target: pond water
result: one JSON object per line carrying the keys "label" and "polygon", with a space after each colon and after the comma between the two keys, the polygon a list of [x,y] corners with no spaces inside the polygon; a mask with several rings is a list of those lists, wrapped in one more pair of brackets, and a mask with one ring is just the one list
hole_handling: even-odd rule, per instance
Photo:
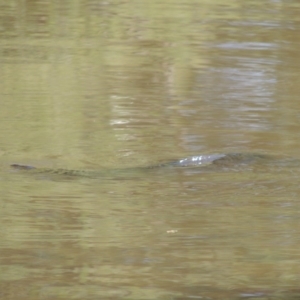
{"label": "pond water", "polygon": [[[300,47],[299,24],[300,4],[297,0],[285,1],[203,1],[182,0],[168,1],[112,1],[84,0],[47,2],[37,1],[2,1],[0,13],[0,93],[1,97],[0,128],[0,300],[84,299],[169,300],[202,299],[206,300],[259,299],[300,299],[300,210],[299,163],[278,163],[300,158],[300,106],[299,97]],[[176,168],[140,169],[110,173],[113,168],[143,167],[194,155],[232,152],[268,154],[274,158],[274,163],[215,168],[206,171],[202,168]],[[9,167],[15,163],[51,168],[103,170],[103,177],[69,176],[15,171]]]}

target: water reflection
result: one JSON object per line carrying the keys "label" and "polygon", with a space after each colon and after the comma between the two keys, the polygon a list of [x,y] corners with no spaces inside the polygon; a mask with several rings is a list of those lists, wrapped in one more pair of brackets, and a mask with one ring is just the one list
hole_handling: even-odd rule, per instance
{"label": "water reflection", "polygon": [[[27,298],[32,293],[43,299],[47,295],[78,298],[83,296],[111,298],[136,297],[142,298],[144,294],[160,296],[171,294],[174,299],[197,297],[216,299],[234,299],[266,296],[281,300],[282,288],[276,289],[273,284],[277,277],[288,278],[283,281],[297,287],[298,267],[298,246],[297,230],[299,215],[297,196],[298,186],[297,182],[298,174],[283,165],[277,175],[265,169],[252,170],[204,173],[195,169],[163,169],[137,177],[132,175],[124,181],[119,176],[96,179],[78,179],[70,181],[53,181],[48,178],[41,180],[28,176],[19,177],[15,182],[15,173],[10,174],[8,182],[15,192],[10,194],[12,201],[7,202],[5,222],[7,230],[3,237],[2,257],[4,280],[15,284],[26,285],[25,294]],[[6,295],[9,299],[21,295],[17,293]],[[287,290],[287,295],[293,294],[294,290]]]}
{"label": "water reflection", "polygon": [[299,86],[298,82],[299,48],[298,20],[300,7],[297,1],[206,2],[180,1],[154,1],[150,3],[113,1],[81,0],[49,3],[38,1],[12,2],[1,5],[0,22],[1,101],[0,118],[0,205],[1,209],[0,282],[0,298],[4,300],[28,299],[243,299],[247,298],[274,299],[299,299],[299,169],[285,164],[241,168],[203,173],[196,169],[173,169],[105,176],[98,178],[71,178],[47,176],[31,176],[10,172],[8,165],[15,163],[75,169],[107,169],[149,165],[165,160],[203,153],[230,152],[260,152],[299,157]]}

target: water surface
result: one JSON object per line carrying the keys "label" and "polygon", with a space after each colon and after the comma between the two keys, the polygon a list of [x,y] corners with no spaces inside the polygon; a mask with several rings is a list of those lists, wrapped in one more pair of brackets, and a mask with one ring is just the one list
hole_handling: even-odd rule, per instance
{"label": "water surface", "polygon": [[300,297],[299,216],[299,169],[296,165],[276,164],[249,166],[205,172],[198,168],[174,168],[116,174],[94,178],[26,174],[12,171],[8,165],[18,163],[45,167],[96,170],[145,166],[198,154],[238,152],[256,153],[299,159],[299,71],[299,22],[300,4],[296,1],[164,1],[61,1],[47,2],[36,1],[1,3],[0,26],[0,102],[0,205],[1,209],[0,254],[0,298],[4,300],[85,299],[173,299],[296,299]]}

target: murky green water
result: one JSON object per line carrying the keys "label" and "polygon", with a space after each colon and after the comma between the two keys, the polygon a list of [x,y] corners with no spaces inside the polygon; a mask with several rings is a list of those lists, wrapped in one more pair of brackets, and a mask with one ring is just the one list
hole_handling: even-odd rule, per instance
{"label": "murky green water", "polygon": [[45,167],[93,170],[145,166],[176,158],[205,153],[247,152],[298,158],[300,145],[299,24],[300,4],[296,1],[97,1],[0,1],[0,167],[0,300],[86,299],[169,300],[202,299],[206,300],[259,299],[298,299],[300,295],[300,257],[299,253],[300,207],[299,169],[297,165],[277,164],[250,166],[203,172],[198,168],[168,168],[108,175],[98,178],[58,176],[46,174],[31,175],[12,171],[8,165],[16,163]]}

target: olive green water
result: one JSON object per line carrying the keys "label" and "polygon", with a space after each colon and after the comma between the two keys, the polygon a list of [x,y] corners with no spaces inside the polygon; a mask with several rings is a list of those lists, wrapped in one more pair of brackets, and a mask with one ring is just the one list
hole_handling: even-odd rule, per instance
{"label": "olive green water", "polygon": [[[143,172],[138,168],[192,155],[239,152],[268,154],[274,157],[300,159],[300,142],[299,101],[300,45],[299,26],[300,4],[296,1],[73,1],[0,1],[0,243],[0,300],[138,299],[178,300],[193,299],[215,300],[248,299],[300,299],[300,186],[300,170],[296,164],[285,163],[251,164],[202,172],[200,168],[177,168],[155,169]],[[32,175],[12,170],[9,166],[13,163],[31,165],[41,168],[98,169],[133,168],[127,174],[112,172],[96,178],[76,177],[43,173]]]}

